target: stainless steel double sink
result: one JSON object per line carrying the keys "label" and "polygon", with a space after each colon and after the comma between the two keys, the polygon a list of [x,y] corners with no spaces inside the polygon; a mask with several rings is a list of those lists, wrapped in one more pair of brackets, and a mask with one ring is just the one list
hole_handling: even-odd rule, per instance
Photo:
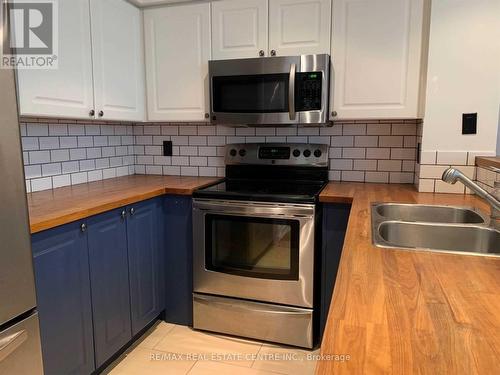
{"label": "stainless steel double sink", "polygon": [[477,255],[500,256],[500,232],[489,225],[490,219],[477,209],[466,207],[413,204],[387,203],[373,203],[371,213],[373,242],[377,247],[412,249]]}

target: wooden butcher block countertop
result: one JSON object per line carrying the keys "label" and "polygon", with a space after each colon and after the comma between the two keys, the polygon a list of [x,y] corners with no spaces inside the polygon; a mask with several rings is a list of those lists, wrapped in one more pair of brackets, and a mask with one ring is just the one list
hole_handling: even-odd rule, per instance
{"label": "wooden butcher block countertop", "polygon": [[489,215],[489,208],[478,197],[448,194],[417,193],[413,186],[401,185],[330,183],[320,196],[322,202],[353,202],[328,319],[321,347],[322,358],[329,354],[350,355],[349,360],[341,362],[340,357],[319,361],[316,373],[321,375],[342,374],[500,374],[500,258],[378,248],[372,245],[371,232],[370,206],[372,202],[398,202],[463,205],[477,207]]}
{"label": "wooden butcher block countertop", "polygon": [[104,212],[109,210],[164,194],[191,195],[195,189],[209,185],[219,180],[219,178],[203,177],[158,176],[138,175],[132,175],[88,183],[31,193],[27,194],[31,234]]}

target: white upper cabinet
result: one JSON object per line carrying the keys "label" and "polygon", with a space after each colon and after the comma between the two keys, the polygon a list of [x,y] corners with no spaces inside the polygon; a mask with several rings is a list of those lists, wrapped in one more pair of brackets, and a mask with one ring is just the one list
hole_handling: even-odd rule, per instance
{"label": "white upper cabinet", "polygon": [[332,57],[334,82],[331,95],[331,111],[335,111],[338,119],[361,118],[418,118],[419,86],[421,68],[422,32],[424,0],[334,0],[333,10]]}
{"label": "white upper cabinet", "polygon": [[210,39],[210,3],[195,3],[192,4],[146,9],[144,13],[146,74],[147,92],[148,121],[200,121],[207,120],[209,104],[208,83],[208,61],[210,57],[211,46]]}
{"label": "white upper cabinet", "polygon": [[58,68],[52,70],[42,69],[38,70],[32,69],[21,69],[17,71],[19,106],[21,115],[78,118],[90,118],[89,113],[94,107],[92,75],[91,39],[90,32],[89,5],[88,0],[75,0],[71,1],[58,1]]}
{"label": "white upper cabinet", "polygon": [[123,120],[140,121],[145,119],[145,78],[143,56],[142,14],[138,8],[123,0],[91,0],[92,42],[95,103],[95,109],[97,117],[107,120]]}
{"label": "white upper cabinet", "polygon": [[274,50],[277,56],[330,53],[331,5],[331,0],[269,0],[269,49],[272,55]]}
{"label": "white upper cabinet", "polygon": [[20,115],[52,117],[136,121],[144,120],[145,95],[143,54],[142,17],[140,10],[124,0],[73,0],[71,1],[58,1],[58,38],[59,42],[58,55],[58,68],[53,70],[21,70],[17,71]]}
{"label": "white upper cabinet", "polygon": [[224,0],[212,2],[212,59],[227,59],[266,56],[268,55],[268,0]]}

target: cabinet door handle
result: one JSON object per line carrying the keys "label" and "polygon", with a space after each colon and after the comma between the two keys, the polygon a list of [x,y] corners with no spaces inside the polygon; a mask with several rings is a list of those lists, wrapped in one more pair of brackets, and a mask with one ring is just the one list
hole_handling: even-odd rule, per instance
{"label": "cabinet door handle", "polygon": [[270,54],[272,55],[270,56],[276,56],[276,50],[271,50]]}
{"label": "cabinet door handle", "polygon": [[332,117],[336,117],[337,115],[337,111],[332,111],[331,114]]}
{"label": "cabinet door handle", "polygon": [[208,119],[210,117],[209,113],[205,113],[204,115],[205,119]]}
{"label": "cabinet door handle", "polygon": [[135,214],[135,209],[133,208],[130,209],[130,214],[133,215]]}
{"label": "cabinet door handle", "polygon": [[99,111],[98,115],[100,116],[98,117],[103,117],[104,113],[102,110],[100,111]]}
{"label": "cabinet door handle", "polygon": [[264,50],[260,50],[259,52],[259,56],[262,57],[266,54],[265,53]]}
{"label": "cabinet door handle", "polygon": [[93,117],[95,114],[95,110],[93,109],[92,108],[89,112],[89,117]]}
{"label": "cabinet door handle", "polygon": [[126,210],[122,210],[121,214],[120,215],[123,220],[126,218]]}
{"label": "cabinet door handle", "polygon": [[82,223],[80,227],[81,231],[81,232],[85,232],[87,229],[87,225],[84,223]]}

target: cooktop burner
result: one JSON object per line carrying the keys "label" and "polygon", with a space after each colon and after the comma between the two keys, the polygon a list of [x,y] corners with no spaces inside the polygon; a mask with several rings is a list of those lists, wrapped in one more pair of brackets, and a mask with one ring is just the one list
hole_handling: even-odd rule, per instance
{"label": "cooktop burner", "polygon": [[328,146],[324,145],[298,144],[235,144],[226,146],[226,179],[214,185],[197,190],[193,193],[194,198],[239,200],[299,203],[315,203],[321,191],[328,181]]}

